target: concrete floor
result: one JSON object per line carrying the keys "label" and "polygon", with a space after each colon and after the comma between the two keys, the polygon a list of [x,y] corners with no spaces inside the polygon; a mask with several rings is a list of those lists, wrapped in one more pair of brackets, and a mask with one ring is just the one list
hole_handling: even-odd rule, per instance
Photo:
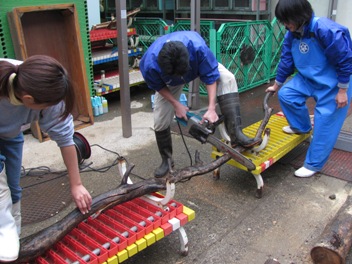
{"label": "concrete floor", "polygon": [[[184,264],[191,263],[226,263],[251,264],[264,263],[269,257],[275,257],[283,264],[298,264],[311,263],[309,255],[310,250],[315,244],[326,225],[330,222],[351,192],[351,184],[347,182],[321,174],[305,179],[293,177],[294,168],[288,164],[277,162],[262,174],[265,184],[263,197],[259,199],[255,198],[256,183],[254,177],[249,173],[228,165],[221,166],[221,178],[216,182],[210,173],[176,185],[175,199],[196,212],[196,218],[185,225],[189,243],[189,252],[186,257],[179,254],[180,246],[177,232],[173,233],[128,259],[125,263],[141,263],[145,264],[170,263]],[[140,177],[131,176],[134,182],[153,177],[153,172],[160,162],[153,131],[153,117],[150,99],[151,91],[142,87],[138,90],[134,89],[131,94],[132,122],[132,137],[126,138],[122,137],[121,114],[118,95],[108,95],[109,113],[96,118],[94,125],[78,131],[85,136],[91,145],[97,144],[109,150],[117,152],[136,166],[132,173]],[[63,166],[58,150],[53,142],[38,143],[31,135],[26,135],[24,159],[24,167],[32,167],[42,165],[48,166],[54,170],[61,170]],[[105,173],[82,173],[82,179],[87,189],[95,196],[119,185],[119,177],[115,166]],[[263,86],[241,94],[242,115],[244,126],[262,119],[261,104],[254,103],[256,98],[262,101]],[[173,133],[175,168],[182,168],[190,165],[190,160],[180,135]],[[73,208],[72,204],[53,217],[40,223],[23,226],[23,237],[53,223],[62,217]],[[96,168],[110,164],[114,158],[106,153],[103,149],[92,147],[92,157],[84,162],[90,162]],[[211,146],[207,144],[203,145],[191,138],[185,136],[185,141],[193,157],[195,150],[199,150],[203,161],[210,161]],[[351,118],[347,118],[344,128],[350,131]],[[278,112],[277,98],[273,98],[273,102]],[[332,194],[336,195],[336,199],[329,199]],[[202,103],[206,102],[206,98],[202,98]]]}

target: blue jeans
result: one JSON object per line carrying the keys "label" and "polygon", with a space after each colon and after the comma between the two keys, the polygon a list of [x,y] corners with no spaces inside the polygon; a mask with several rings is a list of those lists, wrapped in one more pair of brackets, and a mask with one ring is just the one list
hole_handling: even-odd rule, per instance
{"label": "blue jeans", "polygon": [[4,162],[6,170],[7,180],[11,192],[12,202],[14,203],[18,202],[21,198],[22,194],[22,189],[20,186],[20,181],[22,161],[23,146],[24,142],[24,138],[22,133],[13,138],[9,139],[4,139],[0,138],[0,172],[2,168],[2,162]]}

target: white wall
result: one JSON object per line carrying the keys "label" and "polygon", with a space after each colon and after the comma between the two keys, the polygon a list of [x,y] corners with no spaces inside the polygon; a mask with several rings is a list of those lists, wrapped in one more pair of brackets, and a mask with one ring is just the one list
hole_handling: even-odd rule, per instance
{"label": "white wall", "polygon": [[330,14],[329,13],[330,0],[309,0],[313,8],[315,15],[321,17],[329,17]]}
{"label": "white wall", "polygon": [[352,34],[352,22],[351,18],[352,6],[352,1],[340,0],[338,2],[336,16],[336,22],[341,24],[349,28],[350,33]]}
{"label": "white wall", "polygon": [[96,24],[100,24],[101,23],[100,16],[100,0],[87,0],[88,18],[89,24],[89,28],[90,30],[92,26]]}

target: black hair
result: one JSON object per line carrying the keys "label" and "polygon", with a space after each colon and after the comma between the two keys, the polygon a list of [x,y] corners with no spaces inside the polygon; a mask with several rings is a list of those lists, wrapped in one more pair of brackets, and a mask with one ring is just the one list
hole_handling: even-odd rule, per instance
{"label": "black hair", "polygon": [[275,15],[278,20],[282,23],[291,23],[295,24],[298,28],[305,24],[309,22],[313,15],[313,10],[311,5],[308,0],[279,0],[276,6],[275,11]]}
{"label": "black hair", "polygon": [[9,79],[11,74],[16,73],[12,84],[15,95],[19,97],[22,92],[32,96],[36,104],[41,104],[45,103],[49,105],[55,105],[62,101],[65,101],[65,108],[62,115],[62,118],[66,118],[74,108],[75,96],[71,81],[67,71],[56,59],[45,55],[33,55],[25,60],[23,63],[17,66],[7,61],[0,61],[0,97],[9,97]]}
{"label": "black hair", "polygon": [[157,58],[158,64],[164,74],[171,75],[182,76],[188,71],[189,67],[189,54],[186,46],[180,41],[167,41],[163,46],[159,53]]}

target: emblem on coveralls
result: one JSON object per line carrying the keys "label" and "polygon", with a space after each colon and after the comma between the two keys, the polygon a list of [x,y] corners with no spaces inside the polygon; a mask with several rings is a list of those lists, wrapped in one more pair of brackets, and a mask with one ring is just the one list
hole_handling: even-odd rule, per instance
{"label": "emblem on coveralls", "polygon": [[307,43],[303,42],[301,42],[299,46],[299,49],[302,54],[308,53],[309,49],[309,47]]}

